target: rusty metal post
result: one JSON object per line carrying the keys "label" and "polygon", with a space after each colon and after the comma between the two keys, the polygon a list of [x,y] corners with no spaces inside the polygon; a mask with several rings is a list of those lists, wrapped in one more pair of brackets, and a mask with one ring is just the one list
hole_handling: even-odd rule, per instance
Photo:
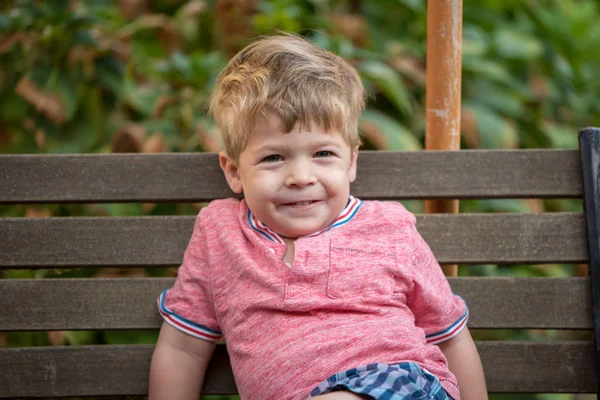
{"label": "rusty metal post", "polygon": [[[426,138],[425,142],[427,150],[460,150],[461,86],[462,24],[462,0],[429,0],[427,14],[427,56],[426,79]],[[425,200],[425,213],[458,213],[459,209],[458,200]],[[444,272],[447,276],[457,276],[457,265],[443,266]]]}

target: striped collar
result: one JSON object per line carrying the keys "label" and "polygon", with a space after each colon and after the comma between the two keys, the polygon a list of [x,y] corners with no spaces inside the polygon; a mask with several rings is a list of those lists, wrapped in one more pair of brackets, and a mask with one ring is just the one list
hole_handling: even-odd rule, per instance
{"label": "striped collar", "polygon": [[[349,196],[349,200],[345,208],[329,227],[302,237],[311,237],[319,235],[324,232],[343,225],[349,222],[355,215],[362,204],[362,200],[356,198],[352,196]],[[269,240],[278,243],[284,244],[283,239],[275,232],[269,228],[256,218],[248,208],[247,216],[248,222],[251,228]]]}

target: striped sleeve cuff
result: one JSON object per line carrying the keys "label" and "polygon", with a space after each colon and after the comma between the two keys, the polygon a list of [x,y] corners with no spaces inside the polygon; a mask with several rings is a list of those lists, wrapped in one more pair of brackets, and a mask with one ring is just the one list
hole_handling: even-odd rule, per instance
{"label": "striped sleeve cuff", "polygon": [[176,314],[165,306],[165,298],[168,290],[164,290],[158,298],[158,309],[161,316],[168,324],[181,331],[197,338],[212,342],[217,342],[221,339],[222,335],[220,331],[211,329],[201,325],[192,322]]}
{"label": "striped sleeve cuff", "polygon": [[[447,328],[441,331],[434,333],[426,335],[426,339],[427,343],[432,344],[438,344],[445,341],[450,339],[455,336],[466,326],[469,314],[469,310],[465,302],[465,312],[460,318]],[[464,300],[460,296],[456,296],[458,297],[464,302]]]}

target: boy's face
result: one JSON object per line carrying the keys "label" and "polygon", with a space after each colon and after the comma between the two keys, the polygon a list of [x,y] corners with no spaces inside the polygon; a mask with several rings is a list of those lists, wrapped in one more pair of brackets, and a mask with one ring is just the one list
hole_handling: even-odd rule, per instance
{"label": "boy's face", "polygon": [[241,154],[237,163],[224,153],[220,153],[220,163],[232,190],[236,193],[243,193],[249,208],[258,219],[280,235],[287,238],[295,238],[316,232],[329,226],[346,206],[349,196],[349,187],[356,177],[356,166],[358,154],[358,146],[352,150],[340,134],[332,133],[328,134],[322,127],[314,123],[300,131],[298,123],[290,133],[283,133],[279,118],[272,115],[259,119],[245,148]]}

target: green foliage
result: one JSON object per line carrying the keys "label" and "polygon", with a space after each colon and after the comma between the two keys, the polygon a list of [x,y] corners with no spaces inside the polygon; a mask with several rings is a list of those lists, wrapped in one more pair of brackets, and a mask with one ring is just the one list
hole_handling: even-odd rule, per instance
{"label": "green foliage", "polygon": [[[320,2],[304,0],[254,1],[228,8],[215,0],[140,2],[140,8],[108,2],[41,2],[25,0],[3,5],[4,13],[0,17],[0,34],[4,38],[0,52],[0,151],[6,153],[89,153],[116,150],[111,142],[130,124],[139,128],[138,148],[153,135],[159,136],[163,151],[213,151],[219,147],[218,133],[205,111],[215,78],[230,56],[254,37],[282,30],[300,32],[322,46],[344,56],[357,67],[371,95],[369,104],[371,135],[365,135],[367,148],[410,150],[418,148],[411,140],[369,140],[376,136],[387,136],[391,123],[400,127],[398,135],[405,136],[408,131],[420,142],[424,135],[424,77],[426,29],[426,2],[422,0],[353,2],[347,1]],[[463,115],[472,120],[462,122],[465,148],[576,147],[576,133],[581,127],[600,124],[599,73],[600,27],[595,22],[599,11],[594,1],[503,1],[465,1],[463,29]]]}

